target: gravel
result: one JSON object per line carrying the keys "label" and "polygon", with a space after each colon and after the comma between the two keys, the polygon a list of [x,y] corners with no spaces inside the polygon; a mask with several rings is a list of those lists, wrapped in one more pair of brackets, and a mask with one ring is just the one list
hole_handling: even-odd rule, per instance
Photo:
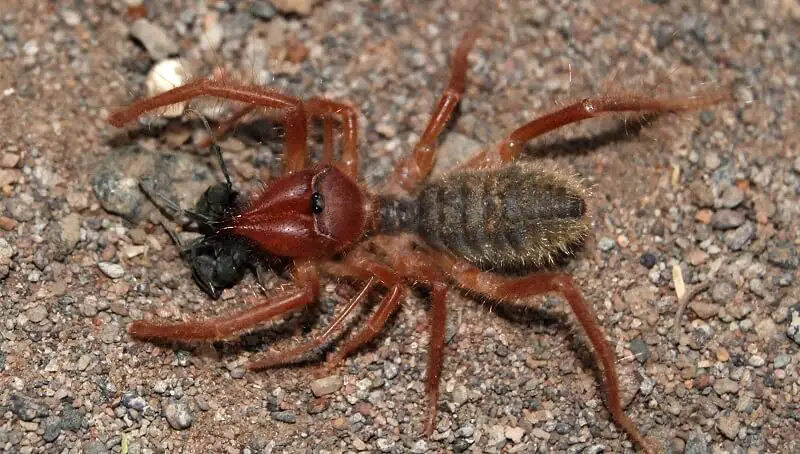
{"label": "gravel", "polygon": [[[419,2],[262,1],[256,2],[142,2],[134,0],[59,7],[45,14],[36,2],[10,2],[0,18],[0,94],[3,131],[0,154],[0,451],[17,452],[191,452],[631,452],[630,442],[610,420],[591,351],[563,301],[555,295],[531,300],[534,308],[518,311],[450,291],[446,354],[435,431],[429,439],[418,436],[426,406],[424,381],[428,347],[426,291],[410,292],[380,335],[321,380],[316,368],[334,344],[296,365],[253,372],[244,366],[261,351],[286,348],[324,328],[353,290],[325,278],[322,304],[222,342],[171,345],[135,341],[125,331],[133,320],[203,318],[232,313],[265,297],[253,274],[214,302],[199,290],[162,222],[188,244],[195,236],[183,218],[171,223],[169,207],[156,208],[141,187],[190,209],[208,186],[221,180],[216,161],[200,143],[207,132],[195,115],[169,121],[156,115],[121,130],[105,123],[109,111],[144,95],[147,73],[172,56],[198,77],[223,65],[230,75],[303,97],[327,97],[352,104],[359,112],[362,177],[368,184],[380,184],[417,141],[447,79],[447,66],[460,34],[476,16],[488,30],[470,56],[466,91],[456,117],[438,144],[437,176],[537,115],[605,90],[674,92],[731,87],[734,101],[699,112],[661,117],[640,130],[635,119],[606,118],[562,128],[526,146],[523,159],[579,177],[592,189],[587,204],[592,230],[586,246],[552,267],[572,273],[611,343],[625,384],[627,411],[642,430],[674,452],[790,452],[800,435],[797,423],[800,305],[798,278],[800,162],[793,110],[800,102],[795,75],[800,59],[793,40],[800,14],[798,7],[760,8],[745,3],[730,11],[711,2],[623,2],[604,9],[587,0],[569,4],[500,1],[479,9],[466,0]],[[219,141],[235,184],[249,194],[282,169],[282,128],[267,120],[237,129]],[[709,290],[694,296],[678,327],[672,325],[679,298],[672,269],[680,266],[686,289],[709,282]],[[285,272],[263,274],[267,294],[286,284]],[[208,116],[227,103],[201,102],[189,106]],[[322,128],[314,121],[310,142],[318,156]],[[336,342],[365,323],[362,312]]]}

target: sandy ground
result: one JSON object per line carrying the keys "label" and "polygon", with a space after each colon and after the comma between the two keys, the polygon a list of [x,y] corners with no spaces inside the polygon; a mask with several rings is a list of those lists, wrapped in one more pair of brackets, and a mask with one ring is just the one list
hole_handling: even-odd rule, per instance
{"label": "sandy ground", "polygon": [[[598,381],[598,368],[560,298],[537,299],[540,310],[509,311],[451,293],[445,365],[436,431],[430,439],[420,438],[427,350],[425,298],[411,296],[380,337],[351,358],[326,382],[314,382],[317,362],[253,373],[242,367],[260,351],[305,337],[327,321],[348,289],[328,285],[320,309],[232,341],[210,345],[158,346],[129,338],[127,324],[151,314],[174,320],[228,313],[262,292],[252,276],[214,302],[197,288],[176,247],[158,223],[161,217],[135,186],[141,176],[161,175],[165,192],[188,207],[220,173],[207,151],[195,145],[204,132],[197,122],[151,118],[140,127],[116,130],[104,121],[111,110],[143,95],[145,75],[155,61],[173,53],[197,62],[201,76],[217,65],[300,97],[325,96],[354,105],[360,112],[363,181],[378,184],[417,139],[447,78],[449,58],[464,30],[477,21],[484,31],[471,56],[467,92],[441,149],[443,169],[539,114],[581,97],[629,90],[667,95],[730,89],[732,101],[701,111],[663,118],[641,128],[637,119],[606,118],[569,127],[530,145],[523,158],[577,173],[591,188],[592,237],[565,268],[575,276],[614,347],[629,403],[627,410],[644,433],[660,441],[667,452],[710,453],[790,452],[800,436],[800,291],[798,280],[800,165],[797,128],[800,9],[795,2],[637,1],[570,2],[368,1],[319,1],[308,14],[279,11],[266,2],[198,1],[147,2],[148,28],[134,41],[132,13],[122,1],[4,2],[0,6],[0,321],[0,448],[9,453],[324,452],[633,452],[632,445],[610,420]],[[240,130],[221,143],[234,180],[247,190],[273,175],[282,162],[279,132],[254,139]],[[693,299],[673,340],[679,292],[706,283],[710,286]],[[266,287],[280,287],[283,278],[269,273]],[[311,390],[328,387],[320,398]]]}

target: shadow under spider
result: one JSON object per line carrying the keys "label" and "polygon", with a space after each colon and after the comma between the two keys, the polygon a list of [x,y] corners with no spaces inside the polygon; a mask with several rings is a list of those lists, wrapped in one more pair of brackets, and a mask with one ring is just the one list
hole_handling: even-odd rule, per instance
{"label": "shadow under spider", "polygon": [[566,154],[581,156],[593,153],[597,150],[619,142],[629,141],[665,115],[661,114],[648,114],[634,120],[618,120],[616,125],[599,133],[567,139],[560,138],[551,142],[537,143],[530,143],[525,145],[524,156],[530,158],[554,158]]}
{"label": "shadow under spider", "polygon": [[[565,340],[579,362],[583,370],[590,371],[596,383],[601,384],[605,381],[602,369],[594,353],[593,348],[569,311],[555,311],[558,305],[563,305],[567,303],[556,296],[543,296],[541,308],[514,304],[504,304],[485,299],[478,300],[491,307],[492,312],[501,318],[517,325],[521,325],[533,331],[535,336],[554,336],[561,332],[566,333]],[[597,393],[605,402],[608,397],[600,385]],[[542,327],[544,332],[537,334],[533,326]]]}

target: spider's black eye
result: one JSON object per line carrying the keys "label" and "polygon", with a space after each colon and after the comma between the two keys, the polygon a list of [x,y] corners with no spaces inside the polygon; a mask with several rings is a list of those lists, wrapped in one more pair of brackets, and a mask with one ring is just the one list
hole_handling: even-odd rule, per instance
{"label": "spider's black eye", "polygon": [[311,209],[314,214],[319,214],[323,212],[324,208],[324,200],[322,194],[318,192],[314,192],[311,197]]}

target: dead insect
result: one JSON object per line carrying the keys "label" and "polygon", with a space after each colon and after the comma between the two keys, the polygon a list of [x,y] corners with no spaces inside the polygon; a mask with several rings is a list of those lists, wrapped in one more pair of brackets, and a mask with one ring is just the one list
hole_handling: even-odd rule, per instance
{"label": "dead insect", "polygon": [[193,210],[182,210],[178,204],[155,191],[151,182],[146,179],[140,183],[140,187],[157,206],[168,211],[175,216],[183,214],[197,225],[197,231],[202,237],[185,246],[178,236],[165,226],[173,240],[181,248],[182,256],[192,269],[194,279],[200,288],[214,299],[218,299],[225,289],[233,287],[243,279],[248,269],[252,268],[255,263],[259,263],[259,255],[258,248],[245,238],[228,232],[221,231],[222,227],[228,224],[233,215],[239,212],[245,203],[244,197],[234,188],[217,143],[211,143],[212,153],[218,157],[225,181],[211,186],[206,190],[197,202]]}
{"label": "dead insect", "polygon": [[[570,249],[588,234],[584,189],[573,178],[534,166],[511,164],[527,142],[556,128],[611,112],[645,112],[658,113],[695,109],[720,102],[724,95],[663,99],[641,96],[604,96],[584,99],[522,125],[497,145],[475,156],[462,168],[432,182],[428,178],[435,160],[436,142],[464,92],[468,54],[478,35],[474,30],[464,35],[453,57],[451,77],[420,140],[408,158],[397,166],[384,188],[373,193],[358,183],[358,129],[355,109],[327,99],[299,100],[259,86],[242,84],[226,78],[201,78],[156,96],[139,101],[111,115],[109,121],[118,127],[148,112],[204,96],[245,103],[245,107],[219,126],[224,132],[245,115],[263,110],[281,109],[285,132],[285,175],[269,183],[265,190],[234,210],[236,195],[229,182],[209,189],[197,210],[209,232],[194,250],[190,263],[206,291],[212,294],[240,278],[239,271],[247,256],[233,253],[242,238],[261,252],[293,260],[293,287],[237,313],[208,320],[173,323],[145,320],[133,321],[128,330],[136,338],[184,341],[222,339],[314,302],[319,293],[321,275],[346,278],[362,284],[361,290],[335,317],[330,326],[305,343],[282,352],[271,352],[248,365],[255,370],[295,361],[330,340],[337,328],[373,291],[383,291],[383,298],[362,329],[330,355],[325,365],[333,367],[377,335],[405,297],[407,284],[426,287],[430,292],[430,351],[427,365],[425,434],[433,433],[443,357],[447,293],[453,285],[497,303],[531,305],[531,297],[549,293],[559,294],[567,301],[602,364],[607,405],[614,420],[640,448],[650,451],[651,447],[622,409],[619,381],[613,353],[594,314],[571,277],[563,272],[533,272],[523,276],[484,271],[512,268],[516,270],[547,264],[553,254]],[[307,124],[310,119],[322,119],[324,128],[323,163],[307,168]],[[343,134],[341,158],[334,162],[334,122],[340,122]]]}

